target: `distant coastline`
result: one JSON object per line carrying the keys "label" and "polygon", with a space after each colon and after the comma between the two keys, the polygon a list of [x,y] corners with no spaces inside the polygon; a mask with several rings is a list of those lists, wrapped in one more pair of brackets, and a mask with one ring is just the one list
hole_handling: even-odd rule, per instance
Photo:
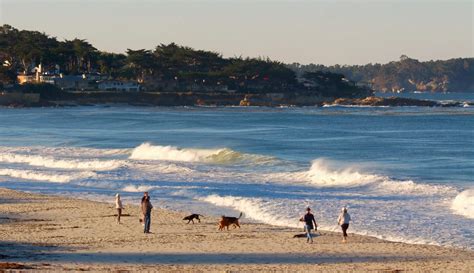
{"label": "distant coastline", "polygon": [[0,105],[10,107],[57,107],[103,105],[115,104],[120,105],[143,106],[240,106],[244,107],[251,106],[279,107],[284,106],[292,106],[296,107],[311,106],[319,107],[326,106],[390,106],[394,107],[405,106],[436,107],[461,107],[474,106],[474,102],[451,101],[447,102],[443,102],[431,100],[397,97],[385,97],[371,96],[363,98],[344,98],[322,97],[317,95],[309,94],[272,93],[258,94],[221,93],[173,92],[122,92],[100,91],[82,91],[51,93],[46,96],[41,96],[37,93],[0,93]]}
{"label": "distant coastline", "polygon": [[[195,49],[173,43],[157,45],[153,50],[129,50],[124,54],[108,53],[97,49],[85,40],[78,39],[61,41],[54,37],[36,31],[20,30],[4,24],[0,29],[0,62],[0,105],[12,107],[36,107],[111,104],[122,104],[147,106],[307,106],[344,105],[373,106],[427,106],[431,107],[466,106],[463,102],[444,103],[413,98],[374,97],[375,91],[402,93],[412,90],[439,92],[446,92],[450,90],[463,90],[469,92],[474,90],[474,58],[469,58],[430,62],[420,62],[403,55],[399,62],[361,66],[333,66],[286,64],[266,58],[225,58],[219,53]],[[422,76],[416,71],[425,71]]]}

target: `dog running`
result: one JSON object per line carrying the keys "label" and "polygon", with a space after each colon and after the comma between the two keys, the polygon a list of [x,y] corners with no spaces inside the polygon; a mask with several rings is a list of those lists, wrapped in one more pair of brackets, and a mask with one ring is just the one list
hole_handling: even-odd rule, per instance
{"label": "dog running", "polygon": [[218,230],[224,230],[225,226],[229,231],[229,226],[233,224],[234,228],[239,227],[240,229],[239,220],[242,217],[243,213],[241,212],[239,216],[240,217],[232,217],[224,216],[224,214],[219,222],[219,226]]}
{"label": "dog running", "polygon": [[198,220],[199,224],[200,222],[200,218],[199,218],[200,216],[203,217],[205,216],[198,214],[191,214],[191,215],[184,217],[183,220],[188,220],[187,224],[189,224],[191,221],[194,225],[194,219]]}

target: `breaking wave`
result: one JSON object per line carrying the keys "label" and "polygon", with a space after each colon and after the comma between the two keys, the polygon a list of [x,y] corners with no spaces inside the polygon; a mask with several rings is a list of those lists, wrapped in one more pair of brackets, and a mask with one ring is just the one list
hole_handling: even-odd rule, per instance
{"label": "breaking wave", "polygon": [[157,188],[157,186],[139,185],[128,185],[124,187],[123,186],[122,191],[127,192],[135,193],[136,192],[144,192],[149,191],[155,188]]}
{"label": "breaking wave", "polygon": [[0,154],[0,162],[13,163],[22,163],[27,164],[31,166],[37,166],[49,168],[68,169],[91,170],[110,170],[115,169],[123,165],[123,162],[119,160],[90,160],[68,159],[56,159],[50,156],[30,155],[17,154],[11,153]]}
{"label": "breaking wave", "polygon": [[474,189],[469,189],[462,192],[456,196],[452,203],[451,208],[455,213],[466,217],[472,219],[474,219]]}
{"label": "breaking wave", "polygon": [[0,169],[0,176],[6,176],[23,179],[30,180],[50,182],[57,183],[67,183],[74,180],[94,177],[96,174],[93,172],[83,172],[71,174],[62,174],[42,172],[29,170],[5,169]]}
{"label": "breaking wave", "polygon": [[415,194],[428,195],[450,193],[454,192],[453,188],[447,186],[420,184],[414,182],[410,180],[396,180],[386,176],[375,174],[367,173],[354,167],[336,168],[332,167],[330,161],[323,159],[318,159],[313,161],[309,170],[307,171],[280,173],[276,174],[272,178],[285,181],[289,179],[293,181],[311,185],[311,186],[333,188],[351,188],[368,187],[379,192],[395,193],[402,194]]}
{"label": "breaking wave", "polygon": [[273,158],[268,156],[240,153],[228,148],[214,149],[194,149],[182,148],[171,146],[152,145],[149,143],[143,143],[132,151],[130,159],[141,160],[160,160],[169,161],[192,162],[198,162],[220,164],[243,162],[266,163],[273,160]]}
{"label": "breaking wave", "polygon": [[133,165],[134,168],[138,170],[149,172],[157,172],[163,174],[189,174],[194,172],[194,170],[185,166],[179,166],[175,164],[161,164],[157,163],[159,164],[146,165],[148,164],[137,164]]}

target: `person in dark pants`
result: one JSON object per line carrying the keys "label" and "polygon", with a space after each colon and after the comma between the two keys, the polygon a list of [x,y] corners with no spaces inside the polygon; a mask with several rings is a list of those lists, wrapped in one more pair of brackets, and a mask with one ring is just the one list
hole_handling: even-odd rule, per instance
{"label": "person in dark pants", "polygon": [[141,207],[142,213],[144,217],[144,233],[150,233],[151,217],[151,211],[153,207],[150,201],[150,197],[149,196],[145,196],[142,200]]}
{"label": "person in dark pants", "polygon": [[[143,212],[143,209],[141,209],[141,213],[139,221],[140,221],[140,224],[141,222],[143,226],[144,224],[145,216]],[[146,198],[146,197],[150,196],[148,194],[148,192],[144,192],[143,197],[141,199],[141,206],[142,206]]]}
{"label": "person in dark pants", "polygon": [[[305,228],[307,239],[307,243],[311,242],[312,243],[313,243],[313,239],[312,237],[311,230],[316,228],[317,226],[314,216],[311,212],[311,210],[309,207],[305,210],[307,211],[305,215],[300,219],[300,221],[305,222]],[[314,222],[314,226],[313,224]]]}
{"label": "person in dark pants", "polygon": [[338,218],[338,223],[341,227],[343,234],[343,238],[342,242],[345,243],[347,242],[347,236],[348,238],[347,231],[348,227],[349,229],[349,223],[351,220],[351,218],[348,212],[346,207],[344,207],[343,209],[342,207],[341,213]]}

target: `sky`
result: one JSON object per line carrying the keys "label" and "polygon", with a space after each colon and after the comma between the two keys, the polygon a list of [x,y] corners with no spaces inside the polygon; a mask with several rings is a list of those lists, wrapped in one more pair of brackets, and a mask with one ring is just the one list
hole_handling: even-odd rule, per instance
{"label": "sky", "polygon": [[153,49],[157,44],[174,42],[178,44],[221,53],[225,57],[265,57],[287,63],[297,62],[303,64],[313,63],[326,65],[347,64],[385,63],[396,60],[403,54],[421,61],[474,56],[474,0],[431,1],[425,0],[390,0],[368,1],[352,0],[338,1],[282,0],[278,1],[262,0],[205,0],[146,1],[142,0],[0,0],[0,24],[9,24],[16,28],[44,32],[61,40],[78,38],[85,39],[102,51],[122,53],[128,49]]}

